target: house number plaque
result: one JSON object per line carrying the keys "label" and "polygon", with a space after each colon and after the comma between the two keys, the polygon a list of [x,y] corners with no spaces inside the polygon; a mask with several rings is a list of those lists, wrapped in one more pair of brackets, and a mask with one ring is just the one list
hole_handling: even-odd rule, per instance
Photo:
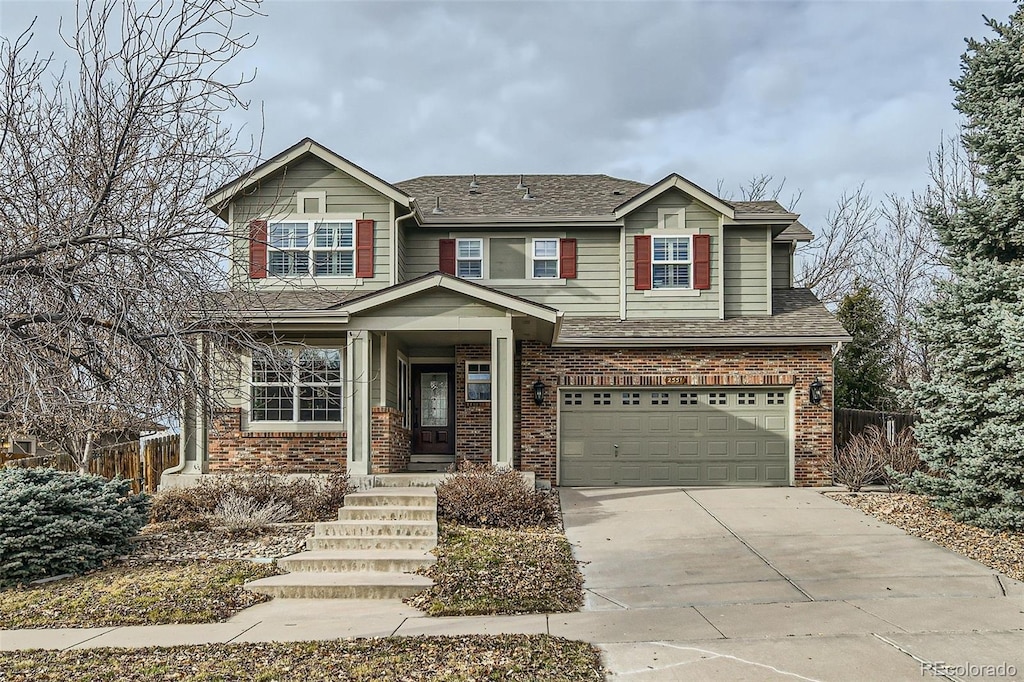
{"label": "house number plaque", "polygon": [[682,376],[667,376],[662,378],[665,385],[682,385],[687,384],[686,377]]}

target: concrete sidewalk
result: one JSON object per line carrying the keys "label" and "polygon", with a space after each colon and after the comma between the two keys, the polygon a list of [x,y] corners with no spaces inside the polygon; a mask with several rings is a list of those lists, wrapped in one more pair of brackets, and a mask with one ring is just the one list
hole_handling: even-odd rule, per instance
{"label": "concrete sidewalk", "polygon": [[[550,617],[552,622],[587,623],[570,634],[600,644],[614,676],[632,680],[730,680],[734,679],[909,680],[932,676],[928,666],[1006,664],[1024,679],[1024,586],[980,564],[900,531],[809,489],[718,489],[640,488],[634,489],[563,489],[561,493],[566,529],[586,576],[587,612]],[[971,674],[955,674],[947,679],[973,679]]]}

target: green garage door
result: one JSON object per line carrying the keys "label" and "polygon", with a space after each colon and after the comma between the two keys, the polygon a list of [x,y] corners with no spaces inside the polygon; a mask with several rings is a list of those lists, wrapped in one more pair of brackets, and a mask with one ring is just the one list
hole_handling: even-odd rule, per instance
{"label": "green garage door", "polygon": [[735,389],[713,388],[702,389],[564,390],[560,393],[560,484],[584,486],[703,485],[726,484],[763,485],[789,485],[790,414],[790,391],[778,387]]}

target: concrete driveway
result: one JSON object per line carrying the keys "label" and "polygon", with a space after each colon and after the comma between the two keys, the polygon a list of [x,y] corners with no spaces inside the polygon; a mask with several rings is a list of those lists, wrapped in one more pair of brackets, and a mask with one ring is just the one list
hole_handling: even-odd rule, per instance
{"label": "concrete driveway", "polygon": [[1024,679],[1024,586],[980,564],[901,531],[809,489],[665,488],[561,489],[560,493],[567,535],[583,565],[588,600],[582,613],[549,615],[549,632],[599,643],[617,680],[833,680]]}

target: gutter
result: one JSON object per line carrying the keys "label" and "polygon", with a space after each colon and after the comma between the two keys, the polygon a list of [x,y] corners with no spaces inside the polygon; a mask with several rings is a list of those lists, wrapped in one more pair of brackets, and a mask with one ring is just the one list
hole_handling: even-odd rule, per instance
{"label": "gutter", "polygon": [[552,347],[663,347],[667,346],[680,347],[729,346],[733,347],[750,346],[816,346],[841,344],[849,340],[849,337],[809,337],[758,337],[754,338],[732,337],[646,337],[639,338],[621,337],[612,338],[570,337],[559,339],[552,343]]}

